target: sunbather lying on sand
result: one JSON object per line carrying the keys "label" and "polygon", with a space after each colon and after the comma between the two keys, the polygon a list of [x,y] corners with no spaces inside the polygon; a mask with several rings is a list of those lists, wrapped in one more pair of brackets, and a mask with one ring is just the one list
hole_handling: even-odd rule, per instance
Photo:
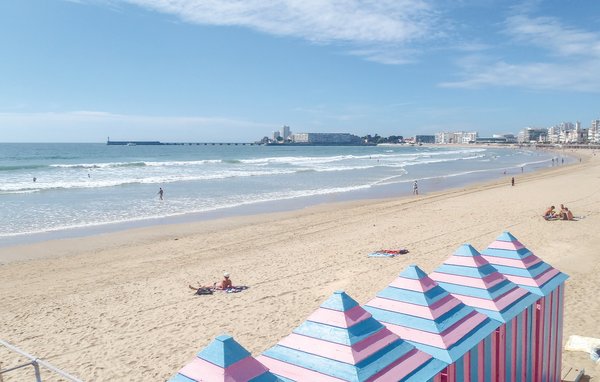
{"label": "sunbather lying on sand", "polygon": [[230,278],[230,274],[226,271],[223,276],[224,276],[224,279],[219,283],[215,282],[212,286],[203,286],[202,284],[198,283],[199,286],[197,287],[190,285],[189,286],[190,289],[197,291],[200,289],[207,289],[224,290],[232,287],[232,282]]}

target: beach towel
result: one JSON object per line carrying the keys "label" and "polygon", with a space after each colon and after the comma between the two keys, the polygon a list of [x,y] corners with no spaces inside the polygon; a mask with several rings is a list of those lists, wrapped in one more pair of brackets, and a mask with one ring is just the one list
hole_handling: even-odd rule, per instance
{"label": "beach towel", "polygon": [[248,289],[248,286],[233,286],[229,288],[226,288],[224,291],[227,293],[238,293]]}
{"label": "beach towel", "polygon": [[584,352],[589,353],[592,360],[598,363],[600,359],[600,339],[596,338],[579,336],[575,335],[570,335],[564,349],[568,351],[580,351]]}
{"label": "beach towel", "polygon": [[388,258],[397,256],[398,255],[403,255],[409,252],[409,251],[405,249],[402,249],[398,250],[379,250],[368,254],[368,257],[388,257]]}
{"label": "beach towel", "polygon": [[232,286],[232,287],[224,289],[213,288],[209,287],[205,288],[200,288],[196,291],[195,295],[210,295],[214,294],[214,292],[237,293],[238,293],[245,290],[249,288],[248,286]]}
{"label": "beach towel", "polygon": [[373,252],[368,254],[368,257],[386,257],[391,258],[397,256],[394,254],[378,252]]}
{"label": "beach towel", "polygon": [[196,292],[195,294],[200,295],[210,295],[214,293],[212,288],[199,288]]}

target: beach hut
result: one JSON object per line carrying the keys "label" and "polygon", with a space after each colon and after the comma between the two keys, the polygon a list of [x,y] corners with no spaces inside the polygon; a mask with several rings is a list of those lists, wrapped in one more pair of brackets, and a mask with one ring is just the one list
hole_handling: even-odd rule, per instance
{"label": "beach hut", "polygon": [[483,257],[508,279],[518,285],[539,296],[536,306],[532,311],[534,327],[527,341],[528,346],[527,351],[532,357],[532,372],[534,381],[560,381],[560,375],[562,359],[562,338],[564,295],[564,283],[568,277],[533,254],[509,232],[504,232],[482,252]]}
{"label": "beach hut", "polygon": [[491,346],[495,329],[499,327],[500,323],[464,304],[440,286],[418,267],[411,265],[373,299],[365,305],[365,309],[394,333],[419,349],[449,364],[446,370],[436,377],[435,381],[462,381],[466,382],[483,380],[485,368],[492,366],[483,357],[485,348]]}
{"label": "beach hut", "polygon": [[222,335],[217,338],[201,351],[197,353],[195,358],[187,364],[175,375],[168,382],[278,382],[282,381],[267,370],[267,368],[251,356],[249,352],[238,343],[230,335]]}
{"label": "beach hut", "polygon": [[530,353],[526,352],[528,336],[533,327],[532,312],[539,297],[526,289],[519,287],[505,277],[494,267],[471,245],[463,245],[439,267],[433,272],[429,276],[447,291],[467,305],[495,320],[503,324],[496,330],[491,346],[484,350],[486,359],[491,361],[486,363],[491,366],[485,370],[486,375],[485,381],[499,381],[503,382],[532,381],[531,358]]}
{"label": "beach hut", "polygon": [[414,347],[394,334],[362,308],[358,303],[345,293],[338,291],[325,301],[322,305],[288,336],[256,358],[284,381],[328,382],[357,381],[408,381],[421,382],[432,381],[447,365]]}

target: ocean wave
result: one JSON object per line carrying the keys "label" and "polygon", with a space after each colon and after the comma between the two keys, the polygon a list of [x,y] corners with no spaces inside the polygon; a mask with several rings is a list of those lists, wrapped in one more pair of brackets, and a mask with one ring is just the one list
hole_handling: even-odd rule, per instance
{"label": "ocean wave", "polygon": [[0,172],[7,171],[12,171],[31,170],[35,170],[45,168],[48,166],[44,165],[34,164],[30,164],[28,165],[0,165]]}
{"label": "ocean wave", "polygon": [[[63,179],[59,179],[42,182],[38,181],[36,184],[36,191],[44,191],[66,189],[88,189],[112,187],[124,186],[138,184],[160,184],[191,181],[206,181],[240,177],[275,176],[295,173],[299,170],[291,169],[279,169],[277,170],[270,169],[261,171],[238,171],[232,170],[208,173],[190,174],[173,173],[169,175],[147,176],[141,179],[133,176],[104,179],[89,178],[83,177],[79,180],[73,181],[68,181]],[[26,182],[0,184],[0,193],[13,193],[31,190],[31,182]]]}
{"label": "ocean wave", "polygon": [[0,194],[29,194],[33,193],[40,192],[40,189],[20,189],[22,190],[17,190],[11,191],[5,190],[7,191],[0,190]]}
{"label": "ocean wave", "polygon": [[118,162],[100,163],[66,164],[52,164],[48,166],[54,168],[79,169],[98,169],[107,168],[130,167],[142,167],[146,166],[146,162],[140,161],[133,162]]}
{"label": "ocean wave", "polygon": [[190,166],[195,166],[204,164],[225,163],[238,163],[238,161],[234,160],[207,159],[206,160],[186,161],[168,161],[158,162],[154,161],[148,162],[144,162],[146,166],[155,167],[173,167],[177,166],[181,167]]}
{"label": "ocean wave", "polygon": [[536,164],[549,163],[550,163],[551,159],[543,159],[543,160],[527,162],[525,162],[519,165],[515,166],[516,167],[523,167]]}

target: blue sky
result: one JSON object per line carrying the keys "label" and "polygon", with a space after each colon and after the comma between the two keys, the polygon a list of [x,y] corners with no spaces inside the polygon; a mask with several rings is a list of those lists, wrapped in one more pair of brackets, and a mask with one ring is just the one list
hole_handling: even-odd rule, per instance
{"label": "blue sky", "polygon": [[430,134],[440,131],[477,130],[482,137],[497,133],[516,133],[525,126],[546,127],[565,121],[581,121],[584,128],[600,115],[600,30],[598,26],[599,2],[593,1],[413,0],[284,0],[276,1],[248,0],[12,0],[0,2],[0,142],[101,142],[107,139],[155,139],[165,141],[255,141],[286,124],[295,132],[351,132],[357,134],[403,135]]}

